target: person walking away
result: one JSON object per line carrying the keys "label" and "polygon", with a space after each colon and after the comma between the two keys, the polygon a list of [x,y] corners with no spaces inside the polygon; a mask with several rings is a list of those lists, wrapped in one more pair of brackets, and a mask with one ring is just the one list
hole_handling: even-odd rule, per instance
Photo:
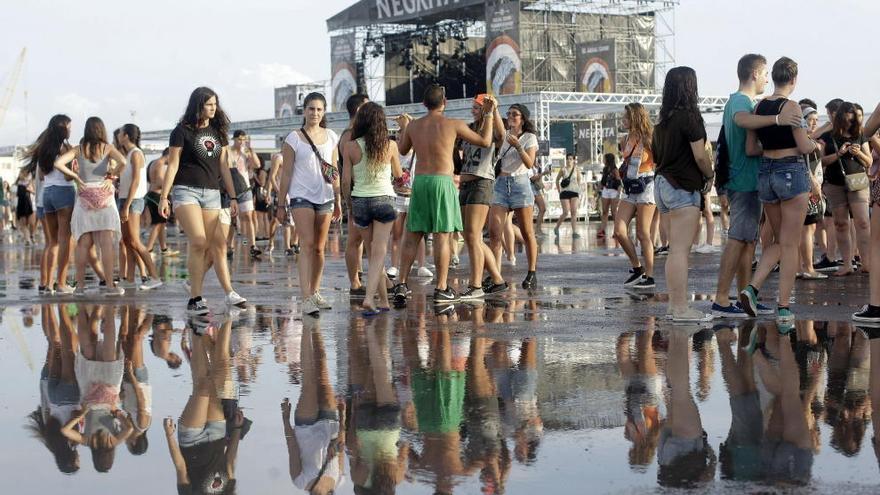
{"label": "person walking away", "polygon": [[[414,121],[406,113],[397,118],[401,130],[399,149],[403,155],[414,149],[419,161],[418,170],[413,180],[407,227],[402,250],[403,256],[399,277],[400,281],[393,289],[395,301],[403,304],[410,292],[406,284],[416,253],[419,242],[429,234],[433,234],[437,282],[434,294],[434,304],[446,304],[458,301],[460,297],[447,283],[450,258],[449,239],[451,233],[463,229],[460,206],[456,198],[457,192],[452,178],[454,170],[453,153],[456,138],[478,146],[489,147],[492,141],[495,100],[491,97],[484,98],[483,121],[479,134],[470,129],[464,121],[446,118],[443,113],[447,103],[444,87],[435,84],[428,87],[424,94],[423,103],[428,111],[427,115]],[[531,226],[531,215],[527,221]]]}

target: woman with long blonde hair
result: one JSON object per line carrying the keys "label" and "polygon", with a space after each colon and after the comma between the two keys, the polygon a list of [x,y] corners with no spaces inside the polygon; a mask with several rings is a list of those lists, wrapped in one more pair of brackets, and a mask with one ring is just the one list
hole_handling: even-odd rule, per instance
{"label": "woman with long blonde hair", "polygon": [[[402,174],[397,144],[388,137],[385,112],[381,106],[372,102],[367,102],[357,111],[352,128],[351,138],[343,150],[343,162],[355,165],[344,168],[342,178],[342,191],[351,212],[355,228],[363,230],[365,242],[370,243],[370,256],[368,277],[365,298],[362,304],[364,316],[372,316],[390,308],[384,279],[385,275],[384,262],[389,239],[396,216],[394,187],[391,178],[400,178]],[[375,307],[373,299],[377,295],[379,299],[379,305]]]}
{"label": "woman with long blonde hair", "polygon": [[[654,162],[652,148],[652,136],[653,130],[647,110],[639,102],[626,105],[622,124],[629,132],[621,146],[623,154],[623,163],[619,172],[623,183],[623,190],[614,219],[614,237],[620,244],[630,261],[632,268],[624,286],[640,289],[652,289],[656,286],[653,278],[654,260],[654,251],[651,233],[652,220],[656,208],[654,194]],[[634,216],[636,220],[636,233],[644,261],[644,266],[640,262],[633,243],[629,236],[629,225]]]}

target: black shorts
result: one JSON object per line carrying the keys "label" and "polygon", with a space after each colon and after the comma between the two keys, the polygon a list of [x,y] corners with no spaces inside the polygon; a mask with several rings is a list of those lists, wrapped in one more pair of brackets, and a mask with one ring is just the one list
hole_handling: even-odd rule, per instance
{"label": "black shorts", "polygon": [[817,213],[815,214],[810,214],[806,215],[804,223],[805,226],[810,225],[814,225],[818,223],[821,219],[823,217],[819,214]]}
{"label": "black shorts", "polygon": [[459,188],[459,202],[461,206],[472,205],[491,205],[494,194],[494,180],[483,178],[478,178],[473,180],[461,182]]}
{"label": "black shorts", "polygon": [[151,225],[167,224],[167,219],[161,216],[159,212],[158,206],[160,198],[160,194],[156,192],[148,192],[145,197],[145,203],[150,213]]}
{"label": "black shorts", "polygon": [[579,197],[579,193],[572,191],[562,191],[559,195],[559,199],[562,200],[574,199]]}

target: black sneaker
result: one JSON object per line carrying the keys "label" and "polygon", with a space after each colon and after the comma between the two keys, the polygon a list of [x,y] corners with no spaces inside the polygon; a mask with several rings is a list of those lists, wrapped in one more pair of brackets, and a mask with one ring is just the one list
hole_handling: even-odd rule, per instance
{"label": "black sneaker", "polygon": [[641,279],[644,273],[643,267],[630,268],[630,275],[623,285],[627,287],[636,285]]}
{"label": "black sneaker", "polygon": [[408,287],[406,283],[401,283],[395,285],[392,289],[392,294],[395,300],[405,300],[412,292]]}
{"label": "black sneaker", "polygon": [[470,300],[481,299],[486,296],[484,290],[480,287],[468,287],[468,289],[461,294],[460,297],[461,300]]}
{"label": "black sneaker", "polygon": [[448,316],[453,314],[455,310],[455,306],[456,305],[444,302],[442,303],[435,303],[434,310],[435,312],[435,316]]}
{"label": "black sneaker", "polygon": [[865,305],[862,310],[853,314],[852,317],[853,321],[857,322],[866,323],[880,323],[880,307],[876,306],[869,305]]}
{"label": "black sneaker", "polygon": [[838,267],[837,264],[827,258],[824,254],[821,259],[818,263],[813,264],[814,270],[821,272],[825,272],[836,271]]}
{"label": "black sneaker", "polygon": [[487,287],[484,286],[483,290],[486,295],[501,293],[508,291],[510,287],[509,283],[505,281],[501,283],[495,284],[490,281],[490,285]]}
{"label": "black sneaker", "polygon": [[633,286],[634,289],[652,289],[656,287],[655,281],[653,277],[648,277],[643,275],[639,281],[635,284]]}
{"label": "black sneaker", "polygon": [[253,258],[257,258],[261,256],[263,252],[254,245],[253,244],[250,248],[250,256]]}
{"label": "black sneaker", "polygon": [[293,256],[294,254],[294,253],[293,249],[289,248],[288,247],[285,251],[285,255],[288,256]]}
{"label": "black sneaker", "polygon": [[668,255],[669,247],[667,246],[661,246],[657,248],[654,251],[655,256],[664,256]]}
{"label": "black sneaker", "polygon": [[537,288],[538,283],[535,271],[529,271],[526,277],[522,283],[522,289],[533,289]]}
{"label": "black sneaker", "polygon": [[300,254],[301,250],[300,245],[298,244],[294,244],[292,248],[295,255],[296,254]]}
{"label": "black sneaker", "polygon": [[187,307],[187,313],[190,315],[205,315],[209,313],[208,307],[204,299],[200,296],[198,297],[189,299]]}
{"label": "black sneaker", "polygon": [[232,259],[234,255],[234,249],[228,249],[227,247],[227,251],[226,255],[227,259]]}
{"label": "black sneaker", "polygon": [[487,291],[493,284],[492,277],[488,274],[482,281],[481,285],[484,291],[488,292]]}
{"label": "black sneaker", "polygon": [[447,286],[447,288],[443,290],[435,287],[433,298],[434,304],[444,304],[453,303],[461,300],[453,288]]}

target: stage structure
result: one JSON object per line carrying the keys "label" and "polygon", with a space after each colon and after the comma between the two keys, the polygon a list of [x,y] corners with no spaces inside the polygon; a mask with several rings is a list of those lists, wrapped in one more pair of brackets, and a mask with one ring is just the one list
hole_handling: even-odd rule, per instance
{"label": "stage structure", "polygon": [[[631,93],[653,93],[675,57],[669,48],[674,34],[673,10],[679,0],[520,0],[516,1],[450,0],[361,0],[326,21],[332,40],[333,90],[340,92],[337,102],[355,91],[367,92],[374,100],[392,105],[417,101],[425,85],[437,82],[446,86],[451,98],[466,97],[485,91],[495,94],[515,94],[545,91],[577,91]],[[589,44],[601,43],[609,49],[594,57]]]}

